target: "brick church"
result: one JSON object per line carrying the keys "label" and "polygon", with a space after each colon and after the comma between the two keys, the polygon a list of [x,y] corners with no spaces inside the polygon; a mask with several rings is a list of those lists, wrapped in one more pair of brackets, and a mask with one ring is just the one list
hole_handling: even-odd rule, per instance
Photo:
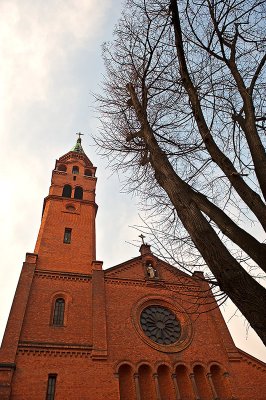
{"label": "brick church", "polygon": [[140,248],[140,255],[121,264],[103,270],[101,261],[96,260],[95,220],[97,211],[95,199],[96,169],[86,155],[78,138],[76,146],[56,161],[48,196],[44,200],[43,215],[34,253],[27,253],[23,266],[4,336],[0,356],[0,400],[7,400],[224,400],[266,400],[266,365],[236,347],[208,285],[199,271],[190,276],[156,257],[149,246],[144,241]]}

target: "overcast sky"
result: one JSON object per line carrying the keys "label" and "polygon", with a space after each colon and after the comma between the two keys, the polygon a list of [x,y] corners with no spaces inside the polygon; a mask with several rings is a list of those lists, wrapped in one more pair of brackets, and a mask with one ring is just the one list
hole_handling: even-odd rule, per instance
{"label": "overcast sky", "polygon": [[[0,28],[0,105],[1,158],[0,237],[1,249],[0,282],[0,341],[3,333],[19,275],[26,252],[33,252],[40,223],[43,199],[48,193],[51,175],[56,159],[70,150],[76,140],[76,131],[84,133],[82,145],[87,155],[97,168],[97,203],[99,207],[97,218],[97,259],[104,261],[104,266],[109,267],[139,255],[137,248],[127,242],[138,244],[138,233],[129,226],[138,222],[137,200],[121,192],[121,187],[118,177],[110,173],[106,162],[97,155],[91,136],[97,129],[98,122],[95,114],[92,110],[93,104],[92,92],[99,91],[104,70],[101,55],[101,43],[111,39],[113,27],[119,16],[122,3],[118,0],[33,0],[0,0],[1,23]],[[237,346],[259,358],[266,360],[266,350],[261,342],[247,325],[240,315],[230,318],[235,310],[227,305],[225,318]]]}

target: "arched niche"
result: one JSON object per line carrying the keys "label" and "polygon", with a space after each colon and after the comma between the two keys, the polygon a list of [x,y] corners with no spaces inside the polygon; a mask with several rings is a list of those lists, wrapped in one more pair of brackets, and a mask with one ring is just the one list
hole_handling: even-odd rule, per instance
{"label": "arched niche", "polygon": [[225,379],[226,379],[220,366],[215,364],[210,367],[211,378],[217,395],[219,399],[219,400],[223,400],[227,399],[229,395],[228,390]]}
{"label": "arched niche", "polygon": [[160,365],[157,370],[158,378],[159,389],[161,400],[176,400],[176,396],[175,395],[173,381],[171,372],[168,366],[166,365]]}
{"label": "arched niche", "polygon": [[119,370],[118,368],[119,384],[120,400],[135,400],[135,391],[133,373],[132,369],[130,365],[125,363],[125,364],[120,365]]}
{"label": "arched niche", "polygon": [[208,400],[212,398],[212,394],[210,386],[207,380],[205,368],[201,365],[195,365],[193,369],[194,377],[198,393],[201,400]]}
{"label": "arched niche", "polygon": [[194,394],[191,381],[189,375],[189,373],[186,366],[182,364],[181,364],[177,366],[175,371],[176,375],[176,379],[179,393],[180,394],[180,398],[186,400],[194,398]]}
{"label": "arched niche", "polygon": [[142,364],[139,368],[138,370],[139,380],[139,384],[140,390],[141,400],[151,400],[156,399],[156,395],[154,381],[152,374],[152,371],[150,366],[146,364]]}

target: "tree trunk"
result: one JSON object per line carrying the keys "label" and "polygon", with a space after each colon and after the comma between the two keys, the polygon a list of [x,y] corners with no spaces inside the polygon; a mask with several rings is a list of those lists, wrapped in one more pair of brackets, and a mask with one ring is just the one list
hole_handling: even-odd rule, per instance
{"label": "tree trunk", "polygon": [[[189,198],[188,193],[182,189],[178,178],[174,172],[165,154],[158,148],[156,153],[150,145],[149,147],[151,154],[151,162],[155,172],[155,177],[158,183],[166,192],[170,200],[174,206],[180,219],[209,268],[215,277],[222,291],[226,293],[249,322],[252,327],[257,333],[266,346],[266,314],[265,310],[266,298],[266,290],[252,277],[243,268],[228,251],[204,216],[202,214],[194,202]],[[160,157],[157,151],[160,150]]]}

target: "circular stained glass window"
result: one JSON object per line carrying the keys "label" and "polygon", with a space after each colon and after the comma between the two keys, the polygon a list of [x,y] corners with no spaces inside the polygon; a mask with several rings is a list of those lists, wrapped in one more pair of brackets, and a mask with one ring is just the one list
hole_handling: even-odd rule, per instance
{"label": "circular stained glass window", "polygon": [[149,306],[143,310],[141,314],[140,319],[141,326],[144,332],[150,339],[159,344],[169,345],[177,341],[181,334],[181,329],[180,322],[176,318],[175,314],[167,308],[160,306]]}

